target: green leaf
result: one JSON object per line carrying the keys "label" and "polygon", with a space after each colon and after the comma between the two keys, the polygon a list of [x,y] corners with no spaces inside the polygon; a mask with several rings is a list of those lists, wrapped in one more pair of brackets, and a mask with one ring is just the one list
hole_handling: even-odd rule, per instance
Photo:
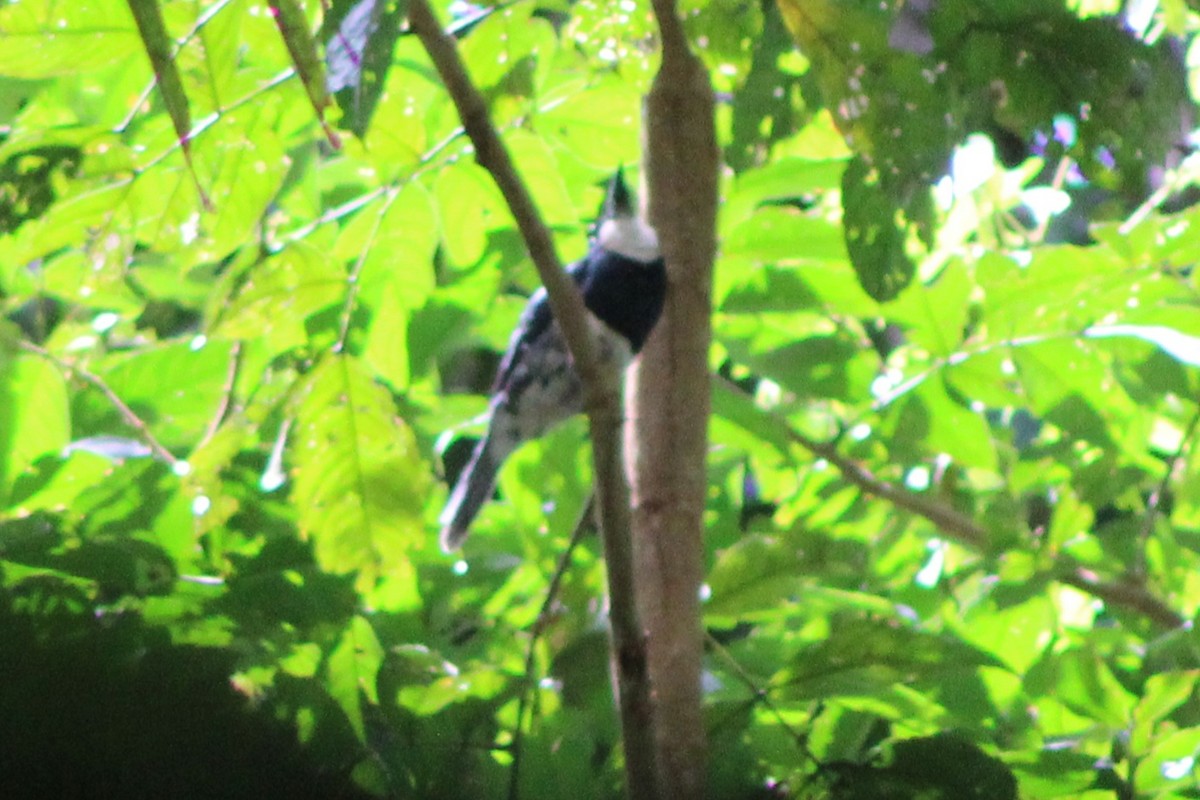
{"label": "green leaf", "polygon": [[882,303],[897,296],[911,281],[915,272],[915,266],[906,251],[906,233],[899,223],[898,210],[879,184],[879,180],[865,160],[858,158],[851,161],[844,174],[842,187],[846,246],[862,287],[874,299]]}
{"label": "green leaf", "polygon": [[408,326],[413,308],[410,304],[414,298],[393,285],[385,288],[370,329],[364,358],[379,377],[395,390],[402,390],[408,387],[411,376],[408,335]]}
{"label": "green leaf", "polygon": [[198,34],[203,45],[207,79],[205,89],[211,92],[210,101],[214,108],[223,108],[232,100],[238,73],[240,54],[238,44],[244,35],[243,22],[248,15],[246,7],[247,0],[231,0],[223,11],[210,18]]}
{"label": "green leaf", "polygon": [[4,32],[4,47],[0,49],[0,75],[18,78],[45,78],[97,70],[127,62],[139,49],[139,38],[127,4],[121,0],[82,0],[65,7],[54,3],[30,2],[7,4],[0,10],[0,31]]}
{"label": "green leaf", "polygon": [[434,193],[437,200],[442,239],[451,262],[461,267],[470,266],[479,260],[484,251],[487,230],[484,219],[484,211],[480,204],[481,184],[491,179],[481,168],[467,162],[461,162],[440,171],[435,178]]}
{"label": "green leaf", "polygon": [[949,394],[941,380],[929,379],[920,384],[919,388],[900,401],[890,416],[886,427],[896,438],[897,443],[919,448],[921,452],[931,455],[946,454],[965,466],[996,470],[997,456],[993,434],[983,415],[967,408]]}
{"label": "green leaf", "polygon": [[817,264],[827,261],[844,261],[848,258],[842,233],[837,226],[827,221],[787,208],[768,207],[760,209],[732,229],[722,248],[730,256],[772,263]]}
{"label": "green leaf", "polygon": [[[792,669],[793,679],[801,683],[828,675],[860,669],[881,669],[902,676],[910,673],[928,675],[942,671],[969,670],[982,666],[1001,667],[1001,663],[995,657],[953,636],[927,633],[897,622],[862,618],[841,620],[833,626],[827,638],[807,648],[797,657]],[[813,691],[812,687],[804,687],[805,692]]]}
{"label": "green leaf", "polygon": [[195,148],[197,170],[211,197],[214,214],[205,216],[203,223],[207,236],[203,241],[201,257],[213,260],[223,258],[252,237],[252,233],[261,226],[269,204],[274,200],[287,173],[288,161],[276,133],[278,106],[273,100],[264,100],[252,110],[229,113],[216,124],[226,128],[222,136],[202,139]]}
{"label": "green leaf", "polygon": [[1155,674],[1147,679],[1140,698],[1134,710],[1134,725],[1129,745],[1137,752],[1148,751],[1157,738],[1156,734],[1164,730],[1169,731],[1174,727],[1170,724],[1160,724],[1193,696],[1200,673],[1194,670]]}
{"label": "green leaf", "polygon": [[72,507],[80,493],[102,480],[112,470],[112,461],[91,452],[81,451],[72,451],[69,456],[47,455],[37,460],[16,480],[9,502],[21,513]]}
{"label": "green leaf", "polygon": [[809,581],[799,570],[800,563],[794,548],[783,541],[765,539],[760,537],[748,537],[720,554],[708,578],[711,597],[704,605],[705,617],[716,624],[754,618],[756,614],[768,614],[797,593]]}
{"label": "green leaf", "polygon": [[910,342],[937,356],[948,357],[959,349],[965,335],[968,316],[971,309],[970,294],[972,287],[965,264],[957,259],[946,265],[931,285],[913,284],[887,306],[888,319],[902,326]]}
{"label": "green leaf", "polygon": [[255,266],[214,327],[216,333],[234,339],[262,339],[271,354],[287,351],[306,342],[305,322],[308,317],[338,302],[346,288],[346,274],[324,253],[306,242],[296,242],[276,255]]}
{"label": "green leaf", "polygon": [[392,287],[399,291],[406,306],[420,307],[435,287],[433,257],[439,241],[439,223],[432,199],[421,184],[410,180],[384,200],[365,209],[342,230],[333,253],[333,257],[354,264],[362,262],[358,278],[360,286],[359,301],[369,306],[377,305],[385,287]]}
{"label": "green leaf", "polygon": [[564,149],[578,159],[607,172],[617,165],[635,163],[638,158],[638,126],[642,96],[632,85],[613,76],[599,76],[599,82],[578,91],[572,90],[560,101],[541,112],[539,129],[548,142]]}
{"label": "green leaf", "polygon": [[[539,39],[538,33],[548,24],[545,20],[533,17],[533,6],[515,5],[498,8],[472,29],[462,42],[461,54],[475,85],[487,94],[498,93],[506,89],[515,94],[527,94],[531,88],[521,85],[522,71],[530,68],[525,59],[535,58],[534,49]],[[546,53],[547,58],[553,53]]]}
{"label": "green leaf", "polygon": [[359,739],[366,742],[366,734],[363,710],[364,702],[378,706],[379,700],[376,684],[376,678],[383,660],[384,651],[369,621],[360,616],[355,616],[350,621],[335,649],[330,653],[326,668],[329,693],[342,709]]}
{"label": "green leaf", "polygon": [[71,425],[66,384],[59,370],[43,359],[26,355],[12,356],[0,350],[0,498],[7,499],[15,481],[39,456],[60,451],[69,440]]}
{"label": "green leaf", "polygon": [[[145,349],[118,359],[101,374],[111,391],[131,408],[165,446],[178,449],[194,445],[211,422],[221,403],[232,356],[232,344],[228,342],[197,340],[191,343],[180,343]],[[114,422],[120,416],[112,409],[106,417]]]}
{"label": "green leaf", "polygon": [[722,224],[737,225],[764,205],[805,199],[811,195],[840,190],[841,177],[846,168],[845,160],[827,160],[815,161],[796,158],[783,158],[743,172],[738,175],[722,210]]}
{"label": "green leaf", "polygon": [[745,431],[764,443],[771,446],[782,455],[789,455],[792,438],[788,426],[783,420],[765,413],[755,405],[754,399],[724,380],[713,380],[712,385],[712,410],[713,414]]}
{"label": "green leaf", "polygon": [[412,431],[397,417],[390,397],[354,357],[326,356],[307,378],[295,405],[296,423],[289,446],[294,480],[294,500],[299,510],[301,530],[313,540],[318,563],[331,572],[358,571],[361,586],[370,586],[378,576],[402,567],[409,551],[421,547],[426,536],[422,516],[428,475],[417,450]]}
{"label": "green leaf", "polygon": [[1200,678],[1200,672],[1193,670],[1170,672],[1153,675],[1148,678],[1134,713],[1140,723],[1151,723],[1159,721],[1167,716],[1191,697]]}
{"label": "green leaf", "polygon": [[1134,780],[1140,792],[1158,792],[1172,788],[1184,792],[1192,789],[1195,784],[1195,760],[1200,751],[1200,728],[1194,727],[1174,732],[1166,736],[1138,761],[1134,776]]}
{"label": "green leaf", "polygon": [[157,0],[127,0],[140,34],[142,42],[155,74],[158,86],[180,143],[185,153],[190,149],[191,122],[189,105],[175,61],[172,42],[167,32]]}
{"label": "green leaf", "polygon": [[1076,713],[1103,723],[1113,729],[1123,729],[1128,723],[1135,699],[1117,680],[1108,664],[1096,653],[1084,648],[1074,648],[1052,658],[1053,696]]}

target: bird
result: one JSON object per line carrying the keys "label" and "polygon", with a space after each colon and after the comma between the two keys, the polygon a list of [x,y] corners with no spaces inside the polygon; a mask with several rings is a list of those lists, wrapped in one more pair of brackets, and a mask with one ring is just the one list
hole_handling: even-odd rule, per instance
{"label": "bird", "polygon": [[[513,332],[494,381],[486,415],[486,430],[454,485],[439,520],[441,549],[448,555],[458,550],[465,540],[472,522],[493,494],[498,472],[509,455],[521,444],[540,437],[559,424],[583,411],[583,388],[543,288],[532,294]],[[604,205],[586,255],[567,269],[579,289],[597,339],[600,358],[623,368],[639,353],[661,315],[667,290],[667,275],[656,231],[639,217],[621,168],[609,180]]]}

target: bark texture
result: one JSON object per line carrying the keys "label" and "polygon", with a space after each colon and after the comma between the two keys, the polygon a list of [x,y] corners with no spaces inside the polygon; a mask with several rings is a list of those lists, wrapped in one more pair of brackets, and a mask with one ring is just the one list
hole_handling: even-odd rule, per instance
{"label": "bark texture", "polygon": [[707,424],[710,404],[709,345],[719,159],[714,120],[714,97],[707,70],[691,51],[671,0],[655,0],[664,56],[646,105],[647,163],[650,220],[658,231],[667,266],[669,285],[665,313],[642,355],[630,389],[636,415],[630,424],[634,541],[638,601],[647,634],[647,654],[654,704],[659,784],[664,797],[701,798],[705,796],[706,746],[700,681],[703,651],[699,593],[703,570],[703,512],[706,493]]}

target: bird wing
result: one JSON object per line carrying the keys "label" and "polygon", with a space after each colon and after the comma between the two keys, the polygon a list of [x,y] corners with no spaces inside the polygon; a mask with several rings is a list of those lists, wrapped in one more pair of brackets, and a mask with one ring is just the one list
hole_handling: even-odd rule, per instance
{"label": "bird wing", "polygon": [[[508,347],[500,363],[492,388],[493,393],[508,385],[525,352],[544,335],[548,333],[553,323],[553,313],[549,303],[545,288],[541,286],[530,298],[510,339]],[[568,267],[568,273],[581,289],[586,281],[589,259],[584,258]]]}

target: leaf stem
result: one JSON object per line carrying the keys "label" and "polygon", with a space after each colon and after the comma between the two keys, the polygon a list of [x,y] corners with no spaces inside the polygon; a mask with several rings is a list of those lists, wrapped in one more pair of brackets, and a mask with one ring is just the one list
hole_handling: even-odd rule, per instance
{"label": "leaf stem", "polygon": [[73,374],[100,391],[118,412],[127,425],[136,430],[143,440],[159,458],[174,468],[178,465],[179,461],[151,432],[148,425],[116,393],[102,378],[76,363],[64,361],[46,349],[27,341],[20,341],[21,348],[44,359],[68,376]]}
{"label": "leaf stem", "polygon": [[535,687],[535,662],[537,643],[548,624],[564,577],[570,565],[574,552],[586,533],[594,529],[595,493],[591,492],[573,530],[570,541],[561,555],[547,587],[542,605],[530,632],[530,638],[527,648],[524,669],[524,678],[519,696],[516,721],[510,750],[512,759],[509,775],[508,800],[519,800],[519,781],[524,739],[524,720],[531,694]]}

